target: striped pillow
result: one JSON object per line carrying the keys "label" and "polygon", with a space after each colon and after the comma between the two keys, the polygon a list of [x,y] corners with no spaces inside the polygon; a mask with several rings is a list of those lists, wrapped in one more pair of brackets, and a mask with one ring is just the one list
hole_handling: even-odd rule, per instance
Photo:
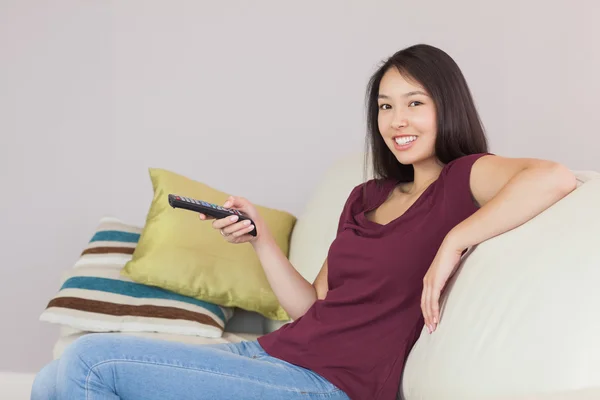
{"label": "striped pillow", "polygon": [[160,288],[137,283],[119,273],[123,267],[131,258],[141,234],[142,228],[125,224],[118,219],[106,217],[102,219],[94,235],[73,268],[67,272],[60,290],[50,301],[40,317],[41,321],[66,325],[79,330],[95,332],[121,331],[134,332],[154,332],[192,335],[215,338],[222,336],[225,325],[233,315],[233,309],[206,302],[171,292]]}

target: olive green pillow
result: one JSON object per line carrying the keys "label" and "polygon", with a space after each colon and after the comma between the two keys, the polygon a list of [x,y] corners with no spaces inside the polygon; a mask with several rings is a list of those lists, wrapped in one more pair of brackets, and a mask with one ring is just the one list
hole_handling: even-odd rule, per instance
{"label": "olive green pillow", "polygon": [[[142,232],[131,261],[127,262],[120,273],[137,282],[159,287],[190,297],[224,306],[235,307],[257,312],[270,319],[285,321],[290,318],[281,307],[270,286],[257,256],[250,243],[232,244],[225,241],[218,231],[212,228],[211,221],[201,221],[195,212],[172,208],[168,202],[168,195],[172,193],[221,205],[227,200],[229,194],[213,189],[207,185],[163,169],[149,168],[154,191],[153,200]],[[259,205],[255,205],[281,250],[287,256],[289,252],[290,237],[296,221],[295,217],[289,213]]]}

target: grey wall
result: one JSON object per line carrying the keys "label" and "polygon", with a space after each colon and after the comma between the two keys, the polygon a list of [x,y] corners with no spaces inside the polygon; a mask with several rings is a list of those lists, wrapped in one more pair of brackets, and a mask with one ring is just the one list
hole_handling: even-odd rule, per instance
{"label": "grey wall", "polygon": [[422,41],[444,48],[460,64],[470,84],[489,135],[492,151],[500,155],[551,158],[576,169],[600,169],[599,151],[600,29],[597,24],[600,7],[595,1],[523,1],[481,2],[473,0],[416,2],[400,1],[240,1],[215,2],[138,0],[91,2],[68,0],[44,1],[0,0],[0,170],[3,193],[0,197],[1,292],[0,370],[36,371],[51,358],[51,347],[57,336],[57,328],[38,322],[38,316],[57,289],[61,272],[71,267],[102,215],[112,215],[142,225],[152,196],[147,167],[167,168],[259,203],[299,214],[321,174],[337,157],[362,148],[364,135],[363,100],[367,79],[381,60],[402,48]]}

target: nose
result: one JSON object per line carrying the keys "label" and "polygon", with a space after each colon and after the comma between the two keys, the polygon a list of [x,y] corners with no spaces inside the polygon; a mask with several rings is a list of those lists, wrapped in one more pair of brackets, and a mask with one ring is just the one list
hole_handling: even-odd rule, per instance
{"label": "nose", "polygon": [[397,129],[401,128],[406,127],[408,122],[406,118],[405,114],[397,110],[394,113],[391,123],[392,128]]}

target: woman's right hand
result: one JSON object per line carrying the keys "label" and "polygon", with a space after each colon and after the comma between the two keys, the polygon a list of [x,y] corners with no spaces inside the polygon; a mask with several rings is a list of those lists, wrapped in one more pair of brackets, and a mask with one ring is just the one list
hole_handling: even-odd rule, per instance
{"label": "woman's right hand", "polygon": [[[230,243],[236,244],[257,241],[261,236],[266,234],[266,225],[256,209],[247,199],[240,197],[230,196],[223,205],[224,208],[229,208],[238,210],[253,221],[255,225],[250,225],[248,220],[238,221],[237,215],[233,220],[229,217],[219,219],[200,213],[198,217],[202,220],[213,220],[212,225],[213,228],[219,230],[224,239]],[[253,236],[249,234],[255,227],[257,231],[257,235]]]}

